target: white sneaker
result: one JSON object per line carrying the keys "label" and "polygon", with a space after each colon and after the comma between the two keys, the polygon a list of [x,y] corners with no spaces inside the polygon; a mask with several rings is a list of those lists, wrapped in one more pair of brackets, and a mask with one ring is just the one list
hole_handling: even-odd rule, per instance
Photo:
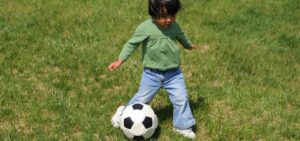
{"label": "white sneaker", "polygon": [[126,107],[124,106],[119,106],[117,110],[113,116],[111,120],[112,125],[116,128],[119,128],[120,121],[120,117],[124,108]]}
{"label": "white sneaker", "polygon": [[173,130],[182,135],[186,137],[191,139],[195,139],[196,137],[195,133],[192,131],[192,128],[186,129],[181,129],[173,128]]}

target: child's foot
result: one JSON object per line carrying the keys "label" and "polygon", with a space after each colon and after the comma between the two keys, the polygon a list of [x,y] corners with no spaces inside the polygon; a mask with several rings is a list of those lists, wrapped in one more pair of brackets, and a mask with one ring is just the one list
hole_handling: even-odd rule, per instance
{"label": "child's foot", "polygon": [[124,108],[126,107],[124,106],[119,106],[116,112],[113,116],[111,120],[112,123],[115,128],[119,128],[120,121],[120,117]]}
{"label": "child's foot", "polygon": [[182,135],[186,137],[191,139],[195,139],[196,137],[195,133],[192,131],[192,128],[186,129],[181,129],[173,128],[173,130]]}

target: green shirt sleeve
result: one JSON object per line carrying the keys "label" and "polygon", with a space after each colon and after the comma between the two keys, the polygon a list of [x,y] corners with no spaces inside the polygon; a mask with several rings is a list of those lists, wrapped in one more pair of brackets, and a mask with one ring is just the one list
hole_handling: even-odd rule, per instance
{"label": "green shirt sleeve", "polygon": [[181,29],[179,25],[177,24],[176,24],[178,32],[176,37],[177,41],[179,41],[182,46],[187,49],[191,48],[191,43],[186,37],[184,33]]}
{"label": "green shirt sleeve", "polygon": [[122,50],[119,56],[119,60],[120,59],[124,61],[126,61],[128,58],[136,49],[148,36],[142,26],[140,25],[136,30],[132,36],[125,45],[124,45]]}

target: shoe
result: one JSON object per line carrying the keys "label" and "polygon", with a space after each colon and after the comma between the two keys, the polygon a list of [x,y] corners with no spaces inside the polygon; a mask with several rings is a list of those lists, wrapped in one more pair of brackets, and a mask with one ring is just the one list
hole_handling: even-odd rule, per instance
{"label": "shoe", "polygon": [[181,129],[173,128],[173,130],[182,135],[186,137],[191,139],[195,139],[196,137],[195,133],[192,131],[192,128],[185,129]]}
{"label": "shoe", "polygon": [[116,112],[113,116],[111,120],[112,125],[116,128],[119,128],[120,124],[119,126],[120,122],[120,117],[124,108],[126,107],[124,106],[119,106]]}

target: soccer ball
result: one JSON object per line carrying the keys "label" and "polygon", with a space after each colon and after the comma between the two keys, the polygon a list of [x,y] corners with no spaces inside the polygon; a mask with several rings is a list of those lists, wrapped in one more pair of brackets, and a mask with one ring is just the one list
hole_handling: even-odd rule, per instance
{"label": "soccer ball", "polygon": [[154,133],[158,125],[158,121],[157,117],[152,108],[148,105],[140,103],[136,103],[138,104],[133,104],[126,107],[123,112],[121,116],[120,125],[120,127],[127,138],[137,140],[144,140],[150,138]]}

